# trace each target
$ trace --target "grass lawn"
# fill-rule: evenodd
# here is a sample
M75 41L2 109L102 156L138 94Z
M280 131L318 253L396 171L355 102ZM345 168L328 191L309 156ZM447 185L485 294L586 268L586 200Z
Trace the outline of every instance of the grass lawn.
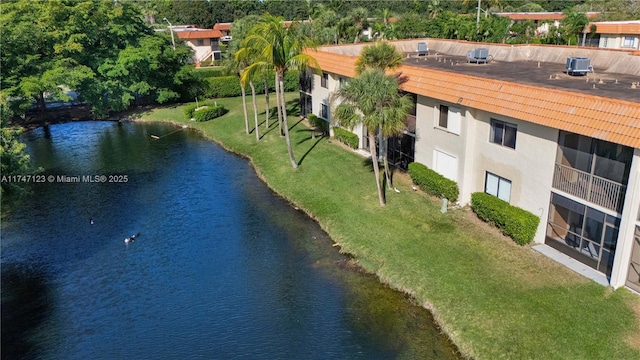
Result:
M313 137L297 116L290 116L291 138L299 168L294 171L289 162L284 138L279 137L276 117L267 131L264 122L264 96L259 98L261 141L245 133L241 98L217 99L231 111L222 117L205 123L185 121L181 106L158 108L133 115L140 120L167 121L189 124L226 148L249 158L258 173L271 188L313 216L345 252L352 254L363 267L393 287L413 295L418 303L430 309L441 326L465 356L477 359L640 359L640 298L625 289L613 291L568 270L534 251L528 246L521 247L478 220L467 208L440 214L440 200L412 191L406 175L396 174L396 185L401 193L387 192L387 207L379 207L372 168L363 158L328 138ZM254 128L249 96L250 129ZM287 99L297 99L297 93L289 93Z

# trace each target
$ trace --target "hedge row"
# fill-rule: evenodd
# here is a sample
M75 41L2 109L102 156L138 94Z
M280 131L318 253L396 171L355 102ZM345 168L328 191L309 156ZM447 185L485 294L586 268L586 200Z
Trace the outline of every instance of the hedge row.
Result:
M325 120L315 115L315 114L310 113L306 115L308 121L309 121L310 125L316 128L324 133L327 133L329 128L329 123Z
M335 127L333 129L334 134L334 138L339 141L354 149L358 148L359 139L357 135L344 129Z
M214 106L197 109L194 113L194 117L196 121L201 122L212 120L225 114L228 112L228 109L221 105Z
M471 194L471 206L473 210L479 218L498 227L504 235L511 237L516 243L523 245L532 241L534 237L540 221L539 217L523 209L513 206L506 202L492 195L481 192Z
M228 76L222 76L205 78L208 84L204 97L213 98L230 97L241 96L241 89L238 76L234 75L230 75ZM290 71L285 75L284 82L285 92L298 91L299 89L298 71ZM264 93L264 81L256 81L254 83L257 95ZM272 77L268 78L269 91L275 91L275 79ZM245 90L247 94L251 94L251 90L248 86Z
M443 176L424 165L419 163L413 162L408 165L408 170L413 182L420 187L420 189L432 195L443 198L447 198L449 201L454 202L458 199L459 191L457 183Z
M226 76L231 75L227 69L223 67L218 67L214 68L205 68L195 69L194 72L197 78L202 79L204 79L214 77Z

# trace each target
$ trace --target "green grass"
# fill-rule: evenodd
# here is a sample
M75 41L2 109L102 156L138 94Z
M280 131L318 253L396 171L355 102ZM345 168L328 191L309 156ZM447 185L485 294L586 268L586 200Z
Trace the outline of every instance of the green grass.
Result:
M249 158L258 173L271 188L313 216L344 252L352 254L360 265L393 287L411 294L418 303L432 310L437 321L465 356L477 359L640 359L638 335L640 328L635 309L640 309L640 298L624 289L613 291L580 276L526 247L520 247L477 219L467 208L440 214L440 201L412 190L405 176L398 174L396 184L401 193L387 192L387 207L379 207L371 167L359 156L328 138L313 138L297 116L290 116L291 138L299 168L294 171L289 162L284 139L278 136L277 119L272 119L270 130L266 132L263 113L259 114L261 141L256 141L255 134L246 135L240 97L216 100L230 110L226 115L205 123L185 121L181 106L159 108L135 115L140 120L169 121L189 124L226 148ZM264 112L264 97L259 97L259 110ZM249 103L250 124L253 124L252 108ZM292 92L287 99L295 99L298 95Z

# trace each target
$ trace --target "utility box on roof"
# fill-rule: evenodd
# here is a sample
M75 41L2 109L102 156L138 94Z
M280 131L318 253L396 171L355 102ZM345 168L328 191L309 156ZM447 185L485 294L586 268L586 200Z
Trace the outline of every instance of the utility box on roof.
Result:
M485 63L491 60L491 58L489 54L489 49L487 48L476 48L478 49L470 50L468 51L466 56L467 60L467 62L484 63Z
M426 42L419 42L417 45L417 50L418 56L427 56L429 52L429 50Z
M591 67L589 58L579 57L568 57L566 61L566 71L568 75L585 75L593 70L592 65Z

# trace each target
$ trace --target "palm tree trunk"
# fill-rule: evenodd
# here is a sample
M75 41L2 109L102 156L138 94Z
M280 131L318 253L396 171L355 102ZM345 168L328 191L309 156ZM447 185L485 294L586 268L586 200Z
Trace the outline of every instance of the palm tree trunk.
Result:
M265 117L266 123L266 127L268 130L269 126L270 109L269 98L269 90L268 81L265 75L264 82L265 93L266 107Z
M284 87L283 80L284 76L279 74L278 77L277 87L279 87L280 99L282 110L282 126L284 130L286 143L290 161L295 170L298 166L294 156L290 139L289 134L287 118L285 97L284 94Z
M383 159L384 169L386 178L387 186L388 189L393 189L391 174L388 162L387 152L388 153L387 147L388 145L388 141L386 137L382 137L382 139L381 144L383 141L385 145L384 148L384 152L380 155ZM383 148L381 145L381 153Z
M242 84L241 86L241 90L243 106L244 115L245 125L246 134L250 134L249 133L248 116L246 102L246 95L245 88Z
M282 114L280 108L280 97L279 99L280 93L279 84L279 80L277 72L276 71L275 78L276 98L277 107L276 105L278 120L279 132L281 136L283 135L282 122Z
M381 206L385 206L386 202L383 190L380 183L379 168L377 156L376 152L375 139L374 134L370 131L368 131L369 145L372 161L376 183L380 204Z
M255 92L255 87L253 81L250 81L250 85L252 92L252 98L254 115L255 125L255 130L256 140L259 141L259 131L257 107L256 97Z

